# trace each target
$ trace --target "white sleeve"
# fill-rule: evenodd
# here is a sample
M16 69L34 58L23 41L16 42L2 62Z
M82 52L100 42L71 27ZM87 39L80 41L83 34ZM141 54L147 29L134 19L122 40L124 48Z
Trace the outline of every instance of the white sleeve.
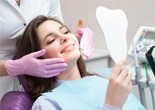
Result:
M108 104L104 104L103 106L103 110L121 110L117 108L109 105Z
M61 10L60 1L58 0L51 0L50 3L50 7L49 16L51 16L59 20L63 23L64 22L62 16Z
M53 100L49 99L49 98L44 96L40 96L34 103L31 110L62 110L58 104Z

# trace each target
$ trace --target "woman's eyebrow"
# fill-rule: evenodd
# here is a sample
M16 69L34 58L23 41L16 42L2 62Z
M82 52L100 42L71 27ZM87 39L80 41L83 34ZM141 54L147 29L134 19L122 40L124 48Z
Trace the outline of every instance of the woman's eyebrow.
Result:
M46 38L54 34L52 33L48 33L44 38L43 42L44 41L45 41Z
M59 27L59 31L60 30L64 28L66 28L68 30L66 26L63 25Z
M62 26L59 27L59 31L60 30L64 27L66 27L62 25Z

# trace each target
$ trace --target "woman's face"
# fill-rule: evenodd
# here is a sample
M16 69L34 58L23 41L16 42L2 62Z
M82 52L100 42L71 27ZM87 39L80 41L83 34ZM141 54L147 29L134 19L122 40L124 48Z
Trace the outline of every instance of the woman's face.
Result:
M43 22L37 29L38 38L42 49L46 49L46 52L43 58L63 58L65 61L67 63L73 60L77 60L80 56L79 45L78 41L75 35L69 32L69 31L66 27L55 21L51 20L46 20L48 21Z

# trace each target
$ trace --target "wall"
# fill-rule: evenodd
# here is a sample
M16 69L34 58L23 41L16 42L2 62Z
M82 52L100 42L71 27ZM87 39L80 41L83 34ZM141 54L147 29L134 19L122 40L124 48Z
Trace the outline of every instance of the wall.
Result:
M59 0L61 1L62 11L65 23L69 26L72 31L75 32L77 28L77 23L79 19L82 19L84 23L84 26L87 27L91 28L94 31L95 35L95 48L107 49L106 48L103 32L102 34L102 32L97 23L95 13L97 6L103 6L112 9L121 9L126 13L128 20L127 42L129 48L131 41L132 40L137 30L141 25L148 26L155 26L155 0Z

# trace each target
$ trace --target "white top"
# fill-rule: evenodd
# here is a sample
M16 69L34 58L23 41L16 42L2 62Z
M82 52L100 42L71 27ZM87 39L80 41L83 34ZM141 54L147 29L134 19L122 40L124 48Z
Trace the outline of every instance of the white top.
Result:
M31 20L39 15L43 15L50 16L57 18L61 21L63 22L60 6L60 1L58 0L20 0L20 8L17 4L15 0L0 0L0 9L1 7L0 16L0 60L5 60L10 59L14 56L15 52L15 47L18 36L23 33L23 32L27 25ZM2 95L8 91L14 89L13 88L13 78L3 77L1 78L0 79L0 98L1 100ZM4 86L6 87L3 87ZM9 87L9 90L8 89Z
M61 13L59 0L21 0L20 2L20 6L19 8L15 0L1 0L0 3L1 10L0 13L0 52L0 60L11 59L14 54L16 41L19 35L23 33L24 29L25 29L27 24L34 18L39 15L43 15L50 16L58 18L62 21L62 17Z

